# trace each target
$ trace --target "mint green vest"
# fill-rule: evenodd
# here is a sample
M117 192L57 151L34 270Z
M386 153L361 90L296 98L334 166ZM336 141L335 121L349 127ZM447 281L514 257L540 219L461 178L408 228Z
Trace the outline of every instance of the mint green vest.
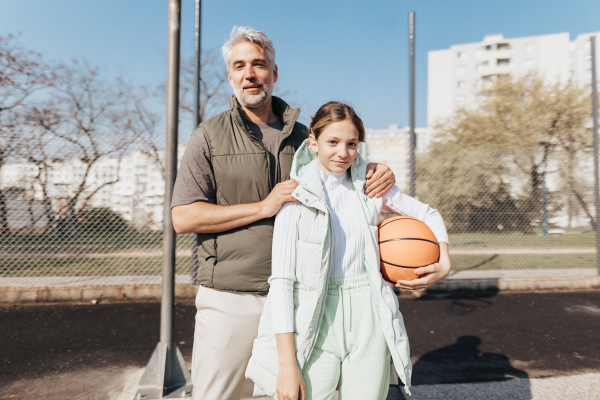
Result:
M302 204L298 225L298 239L296 253L296 278L294 295L297 305L294 316L294 340L299 367L303 369L307 362L315 345L322 318L329 274L331 242L330 217L315 153L311 150L307 139L296 153L292 166L291 177L299 182L299 187L292 193ZM369 278L374 308L380 319L381 327L390 351L395 370L405 384L405 389L409 392L412 367L410 359L408 339L396 295L379 273L379 255L377 241L378 218L382 207L382 198L369 198L363 193L367 163L358 155L351 169L351 176L359 208L363 212L357 216L363 222L365 243L365 265ZM279 369L276 343L272 325L270 298L268 296L260 321L258 335L254 343L252 355L245 375L255 382L255 395L264 394L274 397L277 377Z

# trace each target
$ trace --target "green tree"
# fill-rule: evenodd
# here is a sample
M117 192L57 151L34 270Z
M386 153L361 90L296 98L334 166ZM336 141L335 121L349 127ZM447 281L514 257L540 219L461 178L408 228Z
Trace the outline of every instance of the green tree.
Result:
M518 79L503 77L485 84L479 93L476 107L458 109L455 114L435 127L435 136L429 151L419 162L418 184L421 200L431 199L453 214L451 224L456 229L474 229L473 222L489 229L492 225L515 228L530 235L541 219L542 199L542 184L544 176L552 173L567 186L576 190L577 168L571 168L571 174L559 173L565 158L578 156L592 146L588 125L591 114L589 96L585 90L563 83L548 83L536 75ZM555 201L549 208L555 212L562 206ZM503 217L491 216L495 213L506 213Z

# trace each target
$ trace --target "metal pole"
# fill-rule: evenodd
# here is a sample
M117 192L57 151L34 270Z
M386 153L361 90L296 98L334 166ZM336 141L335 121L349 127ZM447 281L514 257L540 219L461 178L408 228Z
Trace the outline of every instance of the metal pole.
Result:
M194 129L196 129L202 121L200 113L201 101L200 94L201 96L201 14L202 4L201 0L196 0L195 15L195 71L194 94ZM191 284L197 284L197 274L199 265L198 254L199 239L197 233L191 233L192 252L191 257Z
M410 84L410 196L415 197L416 195L416 181L415 154L416 145L415 122L415 12L409 12L409 32Z
M592 104L593 126L594 154L594 166L595 188L595 207L596 211L595 224L596 239L597 265L598 275L600 275L600 205L600 189L599 164L598 121L598 98L597 83L595 41L595 36L591 36L591 48L592 70Z
M201 14L202 0L196 0L195 15L195 68L194 101L194 130L201 122L200 108L201 106L200 102L201 86L200 88L201 80Z
M163 248L163 274L160 340L162 344L167 346L167 356L165 374L165 383L172 381L173 365L175 356L173 335L174 325L173 321L174 307L175 244L176 236L172 223L171 202L177 170L178 122L179 92L180 40L181 0L169 0L169 23L168 38L167 71L166 145L165 150L166 175L164 205Z
M543 193L542 191L543 200L542 198L543 204L543 211L542 230L542 234L547 236L548 232L548 228L547 209L547 196L546 175L546 171L544 171L543 180L542 185L543 183Z
M149 400L169 398L190 398L192 389L191 378L182 355L174 341L174 325L175 263L176 235L173 227L171 211L171 203L177 170L178 124L180 55L181 0L168 0L168 32L166 110L165 179L165 188L163 218L163 264L160 341L155 349L140 381L139 388L135 398Z

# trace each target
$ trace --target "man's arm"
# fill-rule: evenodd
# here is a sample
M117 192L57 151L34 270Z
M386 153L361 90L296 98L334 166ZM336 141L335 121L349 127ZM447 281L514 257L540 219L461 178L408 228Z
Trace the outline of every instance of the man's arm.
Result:
M172 207L173 224L177 233L217 233L247 225L262 219L274 216L285 202L296 201L291 194L299 184L291 179L276 185L267 198L260 202L230 206L221 206L204 202L196 202L189 204Z

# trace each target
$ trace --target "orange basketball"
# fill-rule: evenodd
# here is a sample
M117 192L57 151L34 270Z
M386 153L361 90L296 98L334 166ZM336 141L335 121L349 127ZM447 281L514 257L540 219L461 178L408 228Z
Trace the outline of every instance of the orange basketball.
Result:
M383 278L388 281L394 283L399 280L412 280L420 277L413 272L416 268L429 265L439 261L439 246L435 235L425 223L415 218L404 216L397 216L384 220L379 226L379 245L381 261L380 267Z

